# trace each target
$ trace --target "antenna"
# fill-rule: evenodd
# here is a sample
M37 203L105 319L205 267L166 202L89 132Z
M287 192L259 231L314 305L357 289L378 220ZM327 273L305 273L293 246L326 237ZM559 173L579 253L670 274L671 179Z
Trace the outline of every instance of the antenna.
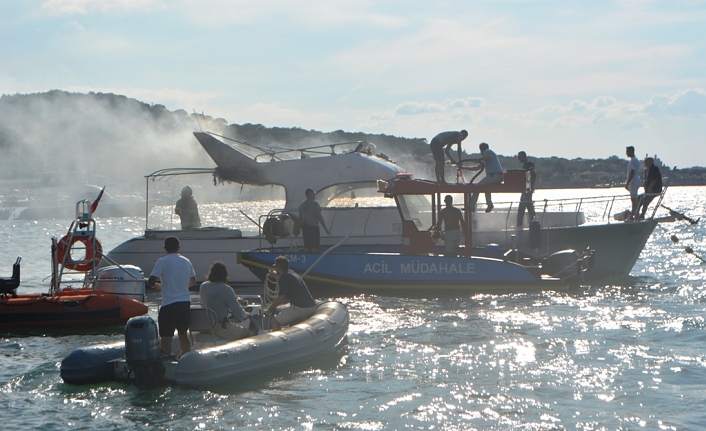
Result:
M200 124L199 119L199 115L192 107L192 109L194 112L195 118L200 132L203 132L203 130ZM202 110L201 116L203 116L203 112Z

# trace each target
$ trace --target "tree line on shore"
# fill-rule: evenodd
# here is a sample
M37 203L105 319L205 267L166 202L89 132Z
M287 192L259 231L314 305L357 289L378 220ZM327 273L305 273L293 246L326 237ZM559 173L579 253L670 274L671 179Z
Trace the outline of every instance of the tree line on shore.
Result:
M235 124L203 114L189 113L182 109L171 111L158 104L149 104L121 95L106 93L69 93L58 89L42 93L5 95L0 98L0 151L3 155L0 164L0 181L46 175L69 169L75 174L124 175L125 170L138 173L137 178L160 168L179 166L211 166L212 162L191 135L194 130L210 131L262 148L300 148L346 142L367 141L376 145L376 150L404 166L410 161L431 166L433 162L427 138L410 138L339 130L327 132L291 127L269 127L259 124ZM560 157L534 157L530 152L529 156L537 168L537 188L594 187L623 186L627 162L625 157L611 156L604 159L568 159ZM706 168L693 167L679 170L672 180L673 185L706 184ZM520 169L520 164L515 155L497 155L505 169ZM478 157L477 147L464 145L464 158ZM668 166L660 166L664 177L672 171Z

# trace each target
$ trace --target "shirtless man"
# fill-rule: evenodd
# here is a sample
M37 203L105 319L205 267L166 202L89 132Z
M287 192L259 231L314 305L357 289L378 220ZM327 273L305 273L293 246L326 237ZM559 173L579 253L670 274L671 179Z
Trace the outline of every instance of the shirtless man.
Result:
M460 131L448 131L437 134L430 142L430 146L435 162L435 172L437 183L446 184L444 176L444 165L445 161L444 154L448 157L452 164L456 164L458 161L454 160L450 152L451 147L455 144L457 145L457 154L460 160L461 154L461 142L468 136L468 132L465 129Z

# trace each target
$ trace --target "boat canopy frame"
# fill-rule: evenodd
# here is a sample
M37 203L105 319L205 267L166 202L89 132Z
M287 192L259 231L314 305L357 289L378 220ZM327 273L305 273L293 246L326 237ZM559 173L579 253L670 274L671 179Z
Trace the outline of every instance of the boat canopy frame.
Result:
M524 193L530 186L529 171L512 170L504 173L502 182L497 184L462 183L450 184L441 184L427 180L414 180L409 173L398 174L394 181L390 183L379 181L379 191L387 197L394 197L402 221L403 253L408 254L423 254L433 252L433 242L429 231L437 225L442 205L442 194L462 194L464 198L463 210L464 216L464 236L466 245L463 251L464 256L472 256L472 221L474 212L470 207L471 198L473 194L488 193ZM408 195L426 195L431 197L431 217L432 225L425 230L420 218L414 219L407 201L403 197Z
M168 181L175 177L183 176L211 174L213 177L214 186L224 182L217 177L217 168L194 168L180 167L178 168L166 168L155 171L145 176L146 182L145 216L145 231L149 230L149 216L150 208L149 204L150 188L150 181Z

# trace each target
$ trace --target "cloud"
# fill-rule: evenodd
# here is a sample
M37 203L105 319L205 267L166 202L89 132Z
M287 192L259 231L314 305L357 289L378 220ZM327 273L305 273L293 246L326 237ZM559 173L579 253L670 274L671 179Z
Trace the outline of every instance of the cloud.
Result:
M210 28L257 22L266 23L276 17L286 17L288 24L293 27L300 26L310 29L337 28L344 25L357 24L382 28L398 28L405 25L405 20L396 15L374 12L375 3L367 0L342 0L333 2L326 0L212 0L206 1L183 0L165 3L165 7L176 10L186 18L197 25Z
M654 95L647 104L643 107L642 112L653 115L664 114L678 116L698 116L706 114L706 91L703 89L690 89L677 92L674 96L664 95Z
M394 116L405 115L414 115L440 113L447 113L454 110L462 110L470 108L476 108L482 106L484 102L483 98L470 97L466 99L447 99L442 103L406 102L399 105L394 109Z
M153 0L45 0L41 6L42 10L54 15L69 14L86 14L95 11L99 11L103 12L116 9L143 9L156 2Z
M675 117L694 117L706 114L706 91L702 89L690 89L679 91L672 95L653 95L647 103L631 103L619 100L613 97L601 96L589 101L579 100L574 100L565 105L548 105L535 110L527 114L519 114L515 120L527 127L542 127L548 130L557 129L573 129L577 130L583 127L608 122L621 129L649 128L656 117L670 116Z

